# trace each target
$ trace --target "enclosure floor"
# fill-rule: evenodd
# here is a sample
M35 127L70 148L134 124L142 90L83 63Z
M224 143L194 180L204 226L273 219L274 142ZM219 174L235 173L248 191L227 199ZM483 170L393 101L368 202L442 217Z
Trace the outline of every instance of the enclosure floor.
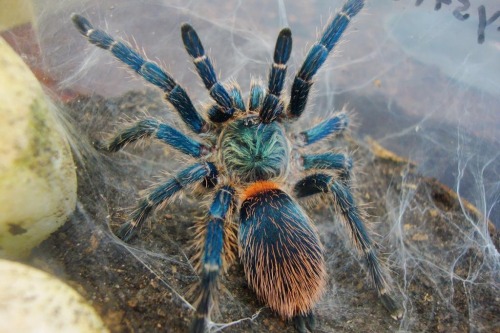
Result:
M325 249L328 273L327 292L316 308L317 332L462 332L499 331L499 291L492 281L498 281L498 272L491 269L487 253L479 238L467 243L475 234L470 220L482 220L473 207L466 205L467 219L455 195L434 180L420 177L412 164L379 148L369 149L370 145L347 136L335 142L334 148L348 147L356 162L357 199L364 204L383 260L391 269L396 297L405 311L402 321L392 319L379 301L376 293L370 286L361 262L354 255L340 223L325 203L312 205L307 210L319 230ZM66 105L66 110L81 132L81 138L75 141L79 180L77 209L69 221L33 252L30 263L65 280L92 303L112 332L186 332L193 314L187 302L193 303L195 297L189 290L198 277L188 260L192 254L189 244L193 237L190 226L205 214L196 197L189 196L160 211L129 246L113 237L112 231L125 221L139 196L139 191L147 188L165 171L173 172L179 168L164 146L157 144L127 148L125 152L110 154L96 152L92 147L92 141L100 140L116 130L117 119L143 117L144 110L169 122L166 108L156 93L134 92L112 100L83 96ZM225 328L223 332L295 332L292 324L284 322L258 301L245 282L242 266L235 262L221 280L219 307L213 319L217 323L241 322ZM499 233L490 228L491 236L498 246Z

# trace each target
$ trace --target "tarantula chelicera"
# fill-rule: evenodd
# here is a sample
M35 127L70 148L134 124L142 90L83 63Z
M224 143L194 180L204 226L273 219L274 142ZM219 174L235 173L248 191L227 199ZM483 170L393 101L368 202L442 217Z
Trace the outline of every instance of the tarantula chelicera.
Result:
M199 139L194 139L169 125L153 119L144 119L121 131L101 148L113 152L118 151L131 142L150 137L158 139L175 149L198 160L149 192L139 203L129 220L118 229L117 236L128 242L151 213L183 191L196 185L214 193L207 217L197 231L196 237L201 278L199 285L199 297L192 327L192 332L202 332L206 330L214 302L218 277L234 257L232 250L238 242L238 249L248 283L260 300L285 319L293 319L298 330L302 332L312 328L314 321L312 311L325 289L326 272L322 244L313 224L296 199L321 194L330 198L349 232L352 242L364 257L369 274L383 304L395 318L400 316L399 308L391 296L387 272L380 263L352 193L350 175L352 163L348 155L331 152L316 154L305 153L302 148L315 144L346 128L348 120L344 112L337 113L313 127L292 136L287 133L288 124L299 118L305 109L314 76L341 37L351 20L363 7L364 0L348 0L327 25L318 41L311 47L302 66L294 78L289 100L282 95L292 43L291 31L287 27L279 32L266 88L261 82L252 82L247 104L243 99L240 89L235 83L225 84L220 82L196 32L189 24L182 25L181 32L184 45L213 101L204 115L198 112L185 91L170 75L155 63L146 59L124 42L116 40L104 31L94 28L85 17L74 14L72 19L78 30L93 44L107 50L149 82L163 90L166 99L178 113L185 124ZM288 186L287 177L295 162L307 175L292 186ZM234 219L239 223L237 237L234 231Z

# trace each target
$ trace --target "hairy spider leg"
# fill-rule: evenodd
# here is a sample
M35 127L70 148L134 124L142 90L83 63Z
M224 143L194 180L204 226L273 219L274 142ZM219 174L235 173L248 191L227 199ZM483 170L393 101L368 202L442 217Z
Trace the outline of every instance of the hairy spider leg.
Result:
M280 116L284 107L283 103L279 98L285 82L286 72L287 68L286 63L289 59L292 48L292 36L289 28L283 28L280 32L276 42L274 53L273 62L269 74L268 90L264 100L263 105L260 111L260 118L263 123L270 123Z
M296 75L291 90L291 98L287 110L287 116L292 119L300 117L305 108L307 101L309 92L313 82L313 77L327 58L329 54L341 37L348 25L350 21L362 8L364 4L364 0L349 0L343 5L342 9L338 12L330 23L326 26L320 39L311 47L301 68Z
M310 313L303 315L299 315L293 318L294 325L298 332L301 333L308 333L308 331L313 332L316 326L316 322L314 314L312 312L308 312Z
M330 118L325 120L321 122L315 126L305 131L300 132L298 136L298 142L301 146L305 146L313 144L317 142L326 138L332 134L336 133L340 133L348 127L349 120L347 114L344 112L340 112Z
M216 291L218 277L223 266L224 242L225 237L224 232L226 223L231 223L229 218L234 208L235 201L233 188L229 186L223 186L218 189L215 195L209 211L206 229L202 259L202 269L200 285L200 295L196 310L196 314L191 327L191 333L204 333L210 316L214 301L214 295Z
M250 89L249 102L249 109L250 111L254 111L258 109L263 103L265 95L266 94L265 87L260 80L252 80Z
M352 158L345 154L341 153L335 153L327 152L329 153L317 154L305 154L301 155L301 161L303 169L306 170L322 169L325 170L335 170L339 171L339 179L343 181L347 185L349 185L350 177L353 164Z
M343 182L336 180L332 175L317 173L304 178L297 183L294 188L295 195L299 198L305 197L319 193L326 193L330 195L336 207L337 212L341 214L342 219L348 229L353 244L363 255L372 281L384 306L395 319L399 319L402 314L394 299L389 295L390 291L390 286L388 283L388 276L377 256L370 238L362 220L361 216L349 187Z
M271 181L259 181L250 185L243 193L241 198L239 240L239 251L248 283L260 299L284 319L290 319L312 315L312 309L323 293L325 285L326 271L323 255L323 250L319 237L310 220L293 198L279 188L278 184Z
M210 95L217 104L209 109L209 119L215 122L224 122L231 118L235 111L233 105L231 97L229 93L223 85L218 80L210 58L205 53L202 43L193 27L185 22L181 28L182 39L186 50L193 59L194 64L198 73Z
M211 150L209 146L192 139L174 128L168 125L151 118L147 119L141 120L131 126L120 131L107 143L98 145L99 149L111 152L116 152L122 149L127 145L133 142L144 139L153 137L169 145L175 149L183 153L197 158L209 154Z
M305 154L301 155L301 159L304 170L320 169L341 170L345 170L348 174L352 168L353 163L351 158L345 154L339 153L335 153L327 152L329 153L315 154Z
M300 164L305 171L317 169L335 170L339 172L338 176L346 185L350 185L350 176L353 163L352 159L347 154L327 152L329 153L317 154L304 154L300 156ZM348 125L348 115L344 112L340 112L330 118L305 131L300 132L296 137L296 141L299 146L307 146L319 142L332 134L341 133Z
M230 83L228 89L229 87L229 93L231 97L233 105L236 109L242 112L245 112L246 110L245 104L243 100L241 91L239 87L236 83Z
M200 133L208 131L208 127L205 121L196 110L185 90L166 72L155 63L144 59L138 52L122 41L118 41L104 31L99 29L95 29L91 23L85 18L76 14L72 14L72 19L79 32L87 38L89 42L99 47L109 51L119 60L127 65L147 81L160 88L165 92L165 98L178 112L185 124L196 133Z
M218 172L214 164L209 162L196 163L184 169L165 182L154 188L139 202L137 207L131 215L131 219L122 225L119 229L116 234L119 238L126 242L130 241L136 235L137 231L142 225L149 215L159 206L173 199L175 195L189 185L197 183L201 183L206 187L212 187L216 185Z

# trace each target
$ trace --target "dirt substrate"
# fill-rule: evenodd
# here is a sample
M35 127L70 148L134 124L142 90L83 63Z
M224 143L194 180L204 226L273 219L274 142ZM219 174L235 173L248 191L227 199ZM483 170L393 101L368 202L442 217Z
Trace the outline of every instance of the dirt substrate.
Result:
M356 256L341 225L325 202L309 205L308 212L317 225L324 245L328 269L327 291L315 311L317 318L317 332L500 332L499 258L497 253L499 236L467 202L460 203L451 191L431 179L423 178L416 174L412 165L373 144L371 150L366 142L357 145L351 137L347 136L323 147L347 147L356 160L357 197L369 215L368 220L383 260L390 267L394 283L394 292L404 312L401 322L392 319L378 300L376 292L371 288L362 263ZM172 124L174 118L166 115L172 113L154 92L134 92L113 100L83 96L64 108L70 125L75 128L73 145L78 166L79 184L78 193L79 203L72 219L33 252L30 263L65 280L93 304L112 332L186 332L193 313L190 307L196 297L189 291L198 278L188 259L193 255L189 245L193 237L192 223L202 218L206 208L197 198L188 195L158 213L130 245L121 242L112 233L127 217L139 197L139 190L147 188L167 171L171 174L187 163L162 144L132 147L114 154L96 152L91 143L109 136L125 117L145 117L144 112ZM214 318L214 329L225 327L223 332L295 332L292 324L284 322L258 301L245 282L242 266L236 262L222 278L218 310Z

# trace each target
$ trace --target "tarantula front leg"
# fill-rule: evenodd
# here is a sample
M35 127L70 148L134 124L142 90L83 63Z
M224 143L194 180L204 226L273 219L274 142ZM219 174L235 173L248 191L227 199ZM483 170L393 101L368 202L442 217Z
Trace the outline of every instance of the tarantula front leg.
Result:
M262 107L259 116L263 123L270 123L280 116L283 110L283 102L279 99L285 80L287 68L286 64L291 54L292 44L291 30L289 28L285 28L280 31L276 42L272 65L269 74L268 91L264 98Z
M368 232L365 227L359 210L356 205L355 201L349 187L345 182L336 180L332 175L320 173L316 173L304 178L297 183L294 188L295 195L300 198L319 193L325 193L333 199L336 211L340 214L349 232L353 244L363 255L372 281L378 292L381 301L384 306L389 312L393 318L397 319L401 318L402 314L401 310L389 293L391 289L388 283L388 274L380 262L378 258Z
M133 70L147 81L160 88L164 91L166 100L170 102L177 111L187 126L196 133L200 133L208 131L209 127L204 120L196 110L185 90L165 71L159 67L156 63L144 59L138 52L122 41L118 41L104 31L96 28L84 17L76 14L72 14L72 19L79 32L87 38L89 42L101 48L108 50L119 60L127 65Z
M348 0L340 10L325 28L319 40L311 47L301 68L296 75L293 84L291 91L291 98L288 106L287 113L288 118L293 119L300 117L305 108L307 101L309 92L313 82L313 77L325 61L329 54L340 39L352 18L361 10L364 5L364 0Z
M175 149L183 153L197 158L209 154L211 151L211 147L192 139L174 128L168 125L151 118L152 119L145 119L137 122L131 126L121 130L109 142L103 143L99 142L96 148L111 152L116 152L122 149L127 145L136 141L152 137L157 139L169 145Z
M149 215L159 206L171 200L183 189L189 185L197 183L201 183L207 187L215 186L217 179L218 172L214 164L209 162L196 163L179 172L177 175L156 187L151 190L149 194L140 201L137 207L131 215L130 220L122 225L119 229L116 234L119 238L127 242L131 240L136 234L137 229L139 229Z
M186 23L182 25L181 30L182 39L186 50L192 58L198 73L210 95L217 104L212 107L209 111L209 118L215 122L224 122L231 118L234 113L233 101L230 94L222 84L218 80L210 58L206 54L200 39L194 28L190 25Z
M201 260L201 279L199 287L200 294L196 310L196 315L191 327L191 333L204 333L207 327L207 323L210 318L210 314L214 303L214 296L217 286L217 280L220 273L224 266L223 258L231 244L227 244L228 237L227 230L231 230L227 224L230 223L230 217L234 209L234 189L229 186L222 186L217 190L210 208L204 234L203 244L198 246L203 249Z

